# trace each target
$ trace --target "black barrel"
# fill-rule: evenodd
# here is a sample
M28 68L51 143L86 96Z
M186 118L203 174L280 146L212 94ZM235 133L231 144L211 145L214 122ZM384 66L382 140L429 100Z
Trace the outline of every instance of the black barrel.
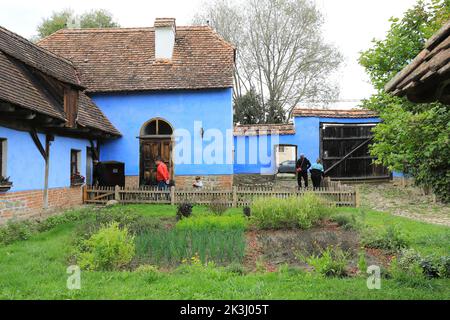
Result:
M125 187L125 164L121 162L111 161L106 162L98 162L94 169L94 181L98 183L99 186L112 187L116 186Z

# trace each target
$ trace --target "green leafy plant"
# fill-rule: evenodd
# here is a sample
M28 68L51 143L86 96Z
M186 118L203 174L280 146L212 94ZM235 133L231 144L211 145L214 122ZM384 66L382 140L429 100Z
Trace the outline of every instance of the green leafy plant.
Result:
M328 277L342 277L346 276L346 269L348 262L349 258L348 254L344 253L340 248L335 248L330 246L323 250L317 255L312 255L308 257L305 257L300 254L297 255L298 259L305 262L309 265L313 267L316 272L321 275Z
M398 228L394 226L388 226L387 228L381 231L377 231L372 229L367 229L363 232L362 243L365 247L369 248L373 248L386 250L390 252L397 252L408 247L409 245L409 240L407 236Z
M361 249L358 255L358 267L359 271L361 274L365 274L367 270L368 266L367 265L366 257L366 253L364 249Z
M134 238L129 235L127 228L120 228L118 222L113 222L112 224L106 225L88 239L83 242L83 246L77 255L78 261L81 268L89 270L118 270L130 263L135 253Z
M352 214L353 215L337 214L331 217L332 221L337 223L340 227L342 227L346 230L348 230L357 229L359 224L356 218L356 215Z
M273 229L294 228L298 227L304 229L310 228L316 224L321 220L331 214L332 209L328 203L323 199L312 193L307 193L300 197L291 197L286 199L270 198L262 198L256 199L253 203L251 220L255 225L261 229Z
M251 215L251 208L246 206L246 207L243 208L243 212L244 216L248 217L249 219Z
M156 266L148 265L140 265L135 271L135 272L143 275L147 283L152 283L162 277L162 274L161 274Z
M181 220L184 218L189 218L192 214L193 205L190 203L185 202L178 205L177 210L177 220Z

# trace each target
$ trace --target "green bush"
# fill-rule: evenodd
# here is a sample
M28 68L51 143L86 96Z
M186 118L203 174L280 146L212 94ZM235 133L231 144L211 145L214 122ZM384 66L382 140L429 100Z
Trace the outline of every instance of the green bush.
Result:
M381 231L377 231L372 229L368 229L363 232L362 243L365 247L386 250L390 252L397 252L409 247L409 239L405 234L400 231L400 229L394 226L388 226L387 228Z
M60 215L51 216L46 219L41 221L37 220L14 221L10 221L4 226L0 227L0 244L6 245L18 241L28 240L32 236L38 233L48 231L60 225L81 220L91 215L91 212L87 210L72 210Z
M336 214L331 217L332 221L337 223L338 225L346 230L350 230L357 229L359 225L359 224L356 218L356 215L352 214L353 215L340 214Z
M36 223L28 221L17 222L15 221L9 221L6 225L0 228L0 243L5 245L12 243L16 241L28 240L31 236L37 232L37 227Z
M424 276L428 278L448 278L449 274L450 256L434 257L436 256L428 256L424 257L412 248L407 250L403 250L397 259L397 264L398 268L404 271L408 272L411 266L416 265L420 267Z
M389 271L390 276L396 281L401 284L406 286L415 287L424 286L426 281L423 271L418 261L411 262L407 264L400 259L394 258L391 264Z
M120 223L114 222L100 229L96 234L92 235L89 239L84 241L84 245L78 254L78 262L81 268L89 270L117 270L129 264L134 256L135 252L134 238L129 235L127 228L120 229L119 224Z
M141 265L143 266L139 266L135 271L135 272L143 275L147 283L151 283L161 278L162 276L157 267L150 265Z
M312 255L306 258L298 254L298 258L314 268L315 272L327 277L342 277L346 276L346 268L350 257L339 248L328 247L318 255Z
M189 218L192 214L193 205L190 203L184 202L186 203L182 203L177 206L177 215L176 213L177 220L181 220L184 218Z
M270 198L260 198L255 200L251 208L252 213L251 220L255 225L261 229L276 229L293 228L298 227L304 229L310 228L316 224L322 219L330 215L332 210L327 202L323 199L312 193L307 193L301 197L291 197L286 199Z

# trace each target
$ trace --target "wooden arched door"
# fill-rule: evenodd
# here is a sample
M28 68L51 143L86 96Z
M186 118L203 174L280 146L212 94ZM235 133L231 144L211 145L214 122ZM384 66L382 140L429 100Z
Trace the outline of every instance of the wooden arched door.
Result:
M159 156L161 157L163 162L167 165L172 180L174 176L173 153L173 141L172 137L173 131L172 127L163 119L155 119L146 123L141 130L140 143L140 182L141 186L152 185L157 185L156 176L156 168L155 159Z

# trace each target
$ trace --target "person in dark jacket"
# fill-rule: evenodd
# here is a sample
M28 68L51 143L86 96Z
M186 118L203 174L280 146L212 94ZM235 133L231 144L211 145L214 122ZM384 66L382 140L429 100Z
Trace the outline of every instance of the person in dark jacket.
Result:
M320 188L323 176L324 176L324 168L321 162L321 159L317 159L316 163L312 165L310 171L314 189Z
M311 166L311 165L310 161L306 158L304 154L301 154L296 164L297 177L299 190L300 189L302 188L302 179L304 180L305 188L308 188L308 171Z

